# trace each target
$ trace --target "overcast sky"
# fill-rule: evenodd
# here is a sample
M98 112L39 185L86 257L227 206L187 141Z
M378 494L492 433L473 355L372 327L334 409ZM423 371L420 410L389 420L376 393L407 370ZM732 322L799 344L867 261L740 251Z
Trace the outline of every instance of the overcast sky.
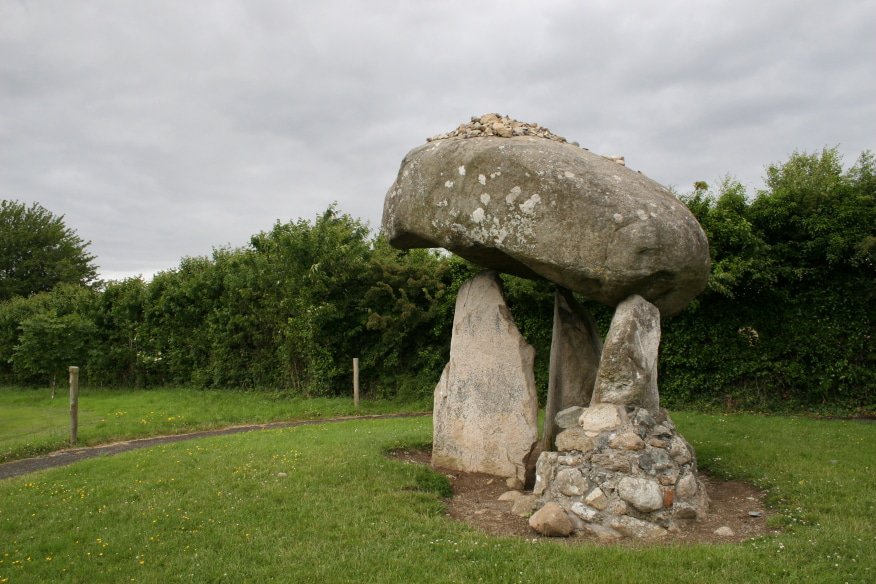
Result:
M784 161L795 150L815 151L837 145L849 166L864 149L876 149L876 6L872 0L592 1L280 0L0 0L0 198L42 203L90 242L104 279L173 269L185 255L208 255L215 246L243 246L252 234L271 228L276 220L311 219L331 203L379 229L383 198L406 151L476 115L494 111L541 125L600 154L626 156L628 166L685 193L696 179L715 183L729 173L756 192L768 163Z

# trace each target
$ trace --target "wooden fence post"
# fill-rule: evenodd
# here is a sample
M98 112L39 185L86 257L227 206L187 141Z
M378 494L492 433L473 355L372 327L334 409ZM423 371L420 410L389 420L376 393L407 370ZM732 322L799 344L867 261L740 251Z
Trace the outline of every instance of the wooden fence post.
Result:
M70 409L71 429L70 440L71 444L77 443L78 420L78 407L79 385L79 367L75 366L69 366L69 373L70 397Z
M353 358L353 386L354 406L358 411L359 405L359 358Z

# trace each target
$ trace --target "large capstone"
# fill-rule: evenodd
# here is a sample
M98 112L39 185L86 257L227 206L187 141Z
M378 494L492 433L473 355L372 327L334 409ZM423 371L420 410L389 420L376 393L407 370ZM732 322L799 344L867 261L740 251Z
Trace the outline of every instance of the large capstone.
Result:
M544 278L612 307L635 293L656 305L665 316L679 311L706 286L710 265L707 239L696 219L669 190L643 175L570 143L529 135L514 136L510 137L489 136L436 139L407 153L397 178L385 197L382 227L392 245L399 248L442 247L484 267L529 278Z
M507 307L497 273L490 271L480 273L461 287L457 299L452 333L450 359L443 372L434 394L432 465L472 472L479 472L518 479L522 483L526 478L526 466L537 440L537 399L533 368L535 352L518 331Z

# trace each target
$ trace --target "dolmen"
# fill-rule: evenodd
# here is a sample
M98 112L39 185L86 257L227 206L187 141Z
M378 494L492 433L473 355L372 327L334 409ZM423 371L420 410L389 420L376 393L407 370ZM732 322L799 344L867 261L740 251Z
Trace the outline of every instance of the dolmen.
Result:
M382 228L390 244L401 249L442 247L486 269L461 287L456 304L449 360L434 392L432 465L505 477L510 487L520 489L534 482L532 526L543 534L567 535L575 531L651 538L677 528L677 522L703 516L708 502L696 472L695 454L658 403L657 366L661 318L681 311L706 285L710 269L708 241L695 217L669 190L617 160L589 152L542 127L487 113L408 152L385 198ZM543 439L538 441L536 389L533 372L534 352L516 328L505 300L499 273L552 281L556 286L548 394ZM577 296L616 308L605 340ZM557 517L563 527L558 530L545 516Z

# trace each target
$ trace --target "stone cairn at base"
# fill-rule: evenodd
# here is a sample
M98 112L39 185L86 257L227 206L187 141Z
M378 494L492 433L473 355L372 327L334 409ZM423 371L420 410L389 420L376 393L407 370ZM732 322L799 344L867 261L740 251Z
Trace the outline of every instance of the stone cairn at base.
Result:
M556 451L543 451L538 460L533 494L540 498L533 504L541 509L549 502L560 506L569 521L567 526L548 523L560 535L568 535L575 531L587 531L601 538L630 537L659 537L678 528L677 524L702 518L707 510L708 500L702 484L697 477L696 459L692 448L678 432L664 409L654 416L646 408L600 403L587 408L571 407L560 412L556 419L562 431L558 434ZM530 522L536 527L542 525L538 510Z
M664 187L623 165L623 159L598 156L540 127L488 113L409 152L385 198L382 226L390 244L401 249L442 247L492 271L482 272L461 287L455 311L450 357L434 394L433 465L506 477L509 487L519 490L534 483L533 494L516 497L514 512L532 513L529 524L540 533L557 537L585 531L601 537L657 537L705 514L708 500L697 475L694 452L659 405L657 366L661 316L678 313L705 287L710 269L707 238L692 213ZM536 419L537 407L533 368L534 351L519 333L507 308L497 271L557 284L545 427L541 446L537 442ZM605 343L599 338L592 318L572 293L616 308Z

